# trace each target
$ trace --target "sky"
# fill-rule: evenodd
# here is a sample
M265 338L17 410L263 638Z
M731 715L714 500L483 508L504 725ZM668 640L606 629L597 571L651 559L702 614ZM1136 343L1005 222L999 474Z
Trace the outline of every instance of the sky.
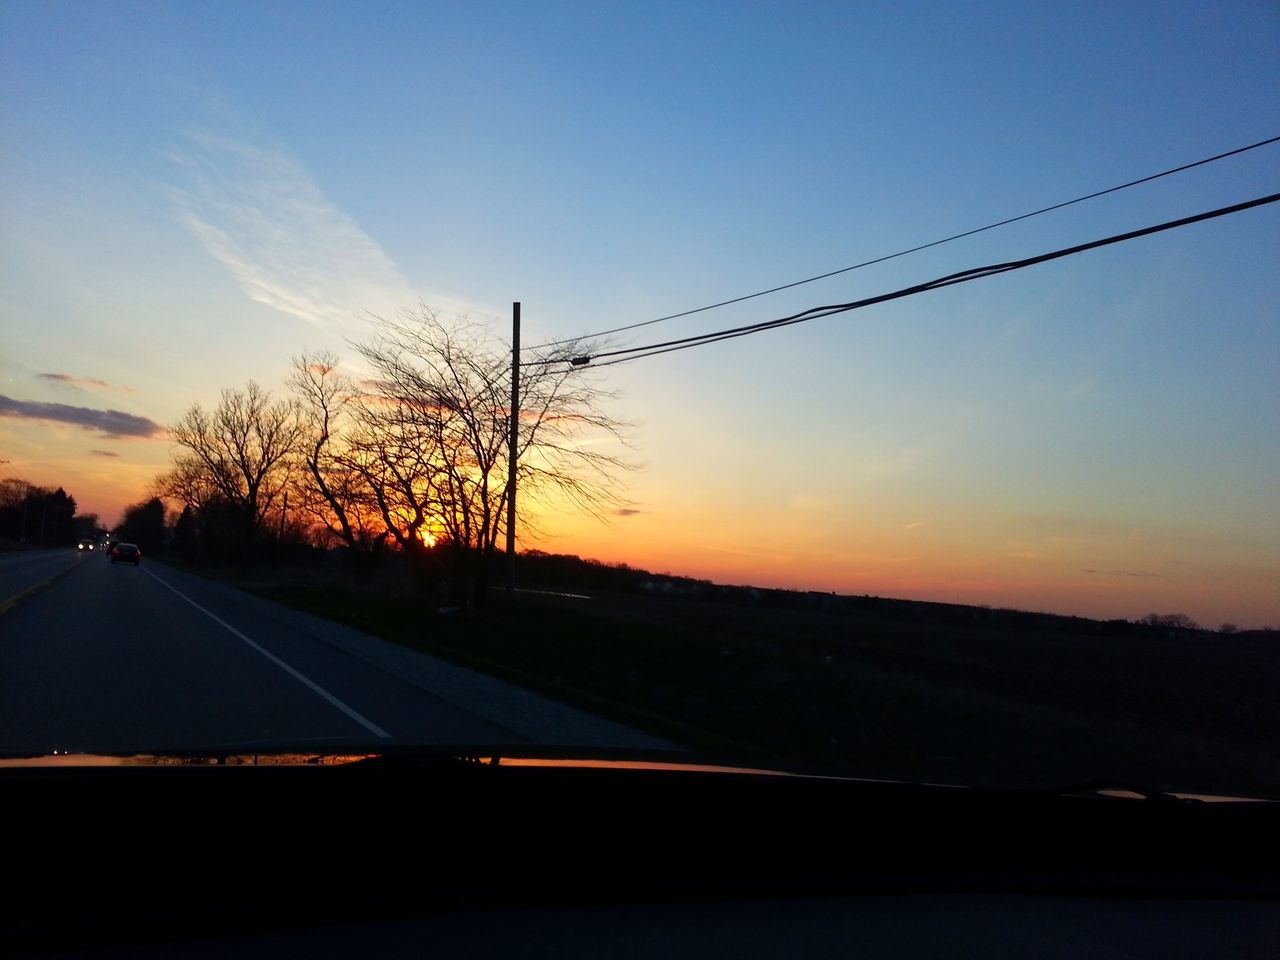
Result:
M854 3L6 3L0 6L0 454L0 474L67 488L85 510L114 521L170 460L165 424L251 379L282 394L292 356L326 348L350 359L370 320L425 304L447 315L464 313L508 337L512 301L521 301L524 344L642 322L865 261L1280 134L1280 7L1271 1L1198 4ZM1209 626L1280 624L1280 204L1008 274L764 334L588 373L620 394L611 412L633 424L625 509L606 522L546 508L527 546L714 580L1114 617L1183 611ZM1278 192L1280 143L1083 204L812 284L634 331L623 343L667 339L866 297L975 266L1016 259Z

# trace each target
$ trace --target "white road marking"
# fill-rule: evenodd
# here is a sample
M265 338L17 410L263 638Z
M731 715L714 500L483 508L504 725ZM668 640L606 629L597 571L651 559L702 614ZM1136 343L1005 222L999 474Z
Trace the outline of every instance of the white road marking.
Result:
M552 596L566 598L591 600L592 596L555 591L519 588L515 588L515 592L533 594Z
M221 618L199 604L149 570L144 568L144 572L220 625L312 690L327 701L380 738L390 739L391 735L385 731L260 645Z

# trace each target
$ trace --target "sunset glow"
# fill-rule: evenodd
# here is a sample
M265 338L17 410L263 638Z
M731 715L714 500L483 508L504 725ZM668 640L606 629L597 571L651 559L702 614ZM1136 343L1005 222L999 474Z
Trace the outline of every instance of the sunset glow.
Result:
M6 150L0 164L4 346L0 361L0 475L65 489L108 525L149 492L174 453L165 431L188 408L253 379L283 398L292 359L306 349L333 349L350 377L368 376L352 347L382 317L423 304L486 323L495 340L510 337L510 303L523 302L523 346L672 317L588 344L597 357L618 344L659 343L879 294L976 266L1006 262L1275 192L1277 145L883 263L879 258L1271 136L1280 77L1275 14L1189 11L1153 27L1149 13L1101 3L1081 12L1004 7L1000 32L961 11L933 10L927 37L893 7L823 6L783 31L766 11L723 18L721 5L694 5L668 30L640 8L601 4L545 16L541 8L438 9L407 26L393 8L329 7L305 55L292 46L292 15L264 10L251 31L208 9L155 18L153 8L12 6L3 13ZM609 412L631 424L626 446L584 428L580 440L628 460L606 517L587 516L566 498L525 491L519 546L729 583L944 601L1115 618L1179 610L1208 626L1280 624L1280 249L1275 205L1000 276L705 347L579 372L617 393ZM331 66L368 55L367 33L396 79L377 88ZM704 312L685 312L866 261L872 266ZM435 522L417 534L429 548L446 536Z

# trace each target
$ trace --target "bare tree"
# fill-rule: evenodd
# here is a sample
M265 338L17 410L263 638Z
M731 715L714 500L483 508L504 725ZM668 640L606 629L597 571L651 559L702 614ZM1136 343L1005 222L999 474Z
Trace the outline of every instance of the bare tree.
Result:
M357 448L353 447L353 429L358 420L360 395L349 377L338 371L339 357L329 352L304 353L295 360L290 385L299 400L302 424L298 453L302 465L297 480L299 510L362 558L373 558L392 532L382 519L382 512Z
M220 495L210 473L201 460L193 455L180 455L173 457L173 466L167 471L159 475L152 481L151 491L154 495L178 502L198 514L211 504Z
M1140 624L1171 629L1192 630L1200 629L1199 624L1189 616L1183 613L1158 614L1152 613L1136 621Z
M420 539L424 525L435 525L455 556L454 583L461 589L468 563L479 600L488 585L489 562L507 522L502 506L508 491L507 448L510 417L510 351L480 326L469 322L445 323L425 305L394 320L377 318L375 336L354 346L375 374L363 394L353 448L380 503L394 492L395 510L384 505L384 519L402 545ZM615 452L627 426L603 410L613 395L567 363L531 363L521 376L522 410L518 426L519 488L528 504L559 494L573 506L603 516L608 506L620 503L616 478L630 465ZM567 344L556 354L536 359L568 359L575 345Z
M176 490L183 488L194 497L196 490L211 491L237 508L241 515L246 539L246 561L252 561L265 519L289 484L292 461L303 428L297 400L272 401L269 393L251 381L243 391L223 389L219 405L210 413L197 404L192 406L170 430L171 438L186 451L174 461L178 477L170 477Z

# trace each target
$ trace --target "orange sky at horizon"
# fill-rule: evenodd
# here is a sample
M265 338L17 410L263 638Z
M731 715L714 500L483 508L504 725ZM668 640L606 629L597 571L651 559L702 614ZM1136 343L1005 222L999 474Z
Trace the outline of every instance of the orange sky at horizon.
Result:
M636 512L610 518L607 524L581 514L539 518L540 532L525 537L521 547L576 555L603 562L723 583L992 606L1109 619L1136 619L1149 613L1185 612L1207 627L1227 623L1255 627L1280 622L1273 570L1263 550L1243 561L1238 544L1217 542L1202 531L1128 530L1062 533L1072 527L1070 518L1024 516L992 510L980 516L945 515L923 520L906 511L865 517L843 516L819 528L799 511L777 510L766 523L752 528L750 511L735 513L719 503L693 501L677 509L633 508ZM1164 551L1169 551L1162 561L1145 560Z
M980 514L970 505L932 516L887 501L872 515L832 514L829 505L800 498L777 507L763 524L757 511L686 488L667 506L626 506L605 521L543 505L536 508L535 530L522 531L520 549L536 549L720 583L1004 607L1107 619L1135 619L1150 613L1184 612L1210 628L1226 622L1249 628L1280 622L1280 613L1265 556L1242 560L1239 543L1217 544L1197 530L1163 531L1124 526L1090 529L1065 517L1023 516L986 507ZM152 478L168 466L169 445L162 439L101 440L71 425L21 425L0 421L0 441L9 455L5 473L44 486L61 486L76 498L79 514L96 513L110 526L118 521L125 506L147 499ZM122 455L105 459L81 453L87 447L111 447ZM1142 560L1162 551L1168 552L1160 563ZM672 489L646 486L646 495Z
M111 525L171 463L165 425L251 380L283 398L294 358L332 355L353 378L374 376L361 354L379 324L423 310L476 322L458 342L484 346L505 371L517 299L526 364L573 340L593 359L571 368L626 429L636 469L619 476L620 513L604 525L551 502L521 545L724 582L967 603L1111 618L1182 612L1207 626L1280 624L1280 254L1274 128L1280 22L1268 4L1157 18L1129 4L1010 5L984 14L942 3L917 13L846 3L835 20L783 4L677 4L667 17L643 5L434 5L428 18L394 5L333 5L301 31L288 5L181 5L159 18L148 4L7 4L0 44L7 93L0 167L0 317L0 475L63 489ZM358 71L332 71L364 37L390 52ZM608 443L585 429L572 443Z

